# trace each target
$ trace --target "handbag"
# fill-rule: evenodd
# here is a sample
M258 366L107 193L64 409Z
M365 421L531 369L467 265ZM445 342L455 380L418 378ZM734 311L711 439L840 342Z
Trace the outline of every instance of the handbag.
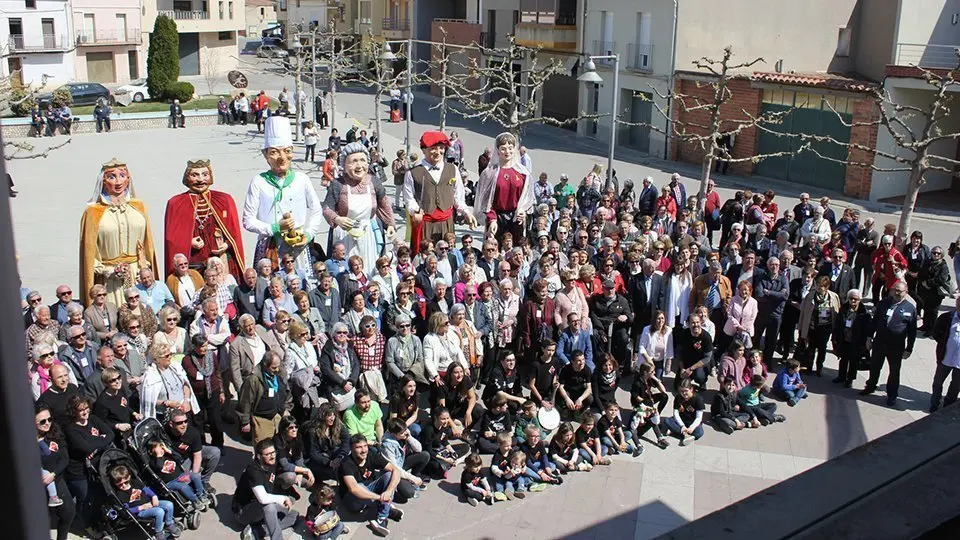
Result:
M793 358L803 366L808 367L812 366L815 351L810 347L806 340L801 340L797 343Z
M745 349L751 349L753 346L751 336L747 332L743 331L736 334L736 339L742 342Z
M953 257L958 253L958 244L955 240L955 242L951 242L948 247L948 256L952 258Z

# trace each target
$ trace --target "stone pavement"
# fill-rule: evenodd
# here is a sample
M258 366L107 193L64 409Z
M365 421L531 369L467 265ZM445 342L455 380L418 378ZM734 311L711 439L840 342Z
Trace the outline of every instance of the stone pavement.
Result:
M527 499L473 509L455 496L460 469L453 470L449 481L434 482L421 498L406 505L407 517L392 526L394 538L625 538L649 538L722 507L904 425L925 414L933 369L934 343L921 338L912 357L903 364L901 411L883 407L883 394L864 399L831 383L837 359L830 356L823 379L809 378L811 397L795 408L783 410L788 422L727 436L710 428L703 439L687 449L674 444L664 452L650 445L639 459L617 457L612 466L568 476L569 482ZM231 193L241 206L249 178L264 168L259 137L239 125L194 128L75 136L73 142L42 160L7 162L21 195L11 201L20 271L26 285L40 290L49 303L57 283L76 285L79 218L85 201L90 198L99 165L114 156L129 162L138 197L146 200L158 247L162 242L162 218L166 200L183 189L180 181L186 159L211 158L216 188ZM232 427L221 470L212 481L221 493L218 514L206 513L201 530L184 533L184 540L237 538L237 530L229 511L229 494L251 451ZM534 153L535 163L555 177L559 172L585 169L579 154L543 147ZM957 232L941 221L927 221L922 224L928 238L951 238ZM389 129L383 143L390 152L401 144ZM352 523L353 537L373 537L363 524ZM482 144L483 137L460 130L474 149ZM252 235L244 234L247 255L252 252ZM628 396L623 390L619 400L626 405ZM302 511L307 506L304 499L296 506Z

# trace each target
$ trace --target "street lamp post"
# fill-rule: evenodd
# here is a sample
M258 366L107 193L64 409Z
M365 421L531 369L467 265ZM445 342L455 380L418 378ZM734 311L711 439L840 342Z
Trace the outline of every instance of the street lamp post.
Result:
M412 99L412 80L413 58L413 48L412 37L406 41L407 45L406 89L404 103L407 110L405 121L405 147L406 155L410 156L411 134ZM390 43L402 43L399 41L385 41L385 48L380 57L381 61L387 62L396 60L397 56L390 50Z
M302 80L301 82L303 64L301 54L302 47L300 43L300 34L297 34L295 43L293 47L294 56L296 63L295 77L296 77L293 101L296 105L296 124L294 132L294 140L299 142L303 115L303 111L300 102L299 98L301 91Z
M602 83L603 80L596 71L595 60L607 60L612 59L614 63L613 68L613 90L611 116L611 123L608 152L607 175L606 187L614 187L615 190L619 191L619 186L614 183L613 170L614 154L616 142L616 132L619 103L619 54L611 54L613 55L590 56L588 61L583 66L584 71L577 79L578 81L596 84Z

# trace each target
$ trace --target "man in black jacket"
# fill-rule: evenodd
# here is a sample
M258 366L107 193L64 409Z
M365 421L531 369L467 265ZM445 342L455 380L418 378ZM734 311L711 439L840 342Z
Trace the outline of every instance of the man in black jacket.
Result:
M244 272L242 282L238 284L233 293L233 302L238 311L237 315L249 314L259 320L265 299L268 285L266 281L258 278L256 271L252 268L247 268Z
M662 275L656 273L656 263L650 258L642 260L642 272L630 278L628 293L634 312L633 337L638 337L645 326L649 325L656 311L665 309L666 286Z
M637 208L639 216L653 216L655 212L655 207L658 196L657 188L652 184L652 177L648 176L641 181L643 186L640 192L637 203Z
M625 374L630 372L630 330L634 317L634 313L628 301L621 295L616 293L614 280L608 279L602 283L603 294L593 298L590 313L595 333L601 333L600 341L606 346L606 340L610 339L609 348L610 352L620 365L621 369Z
M830 278L830 290L836 293L841 299L845 299L848 291L855 287L854 273L851 267L845 263L846 257L846 252L840 247L836 247L832 252L831 262L825 262L821 265L818 276L826 276Z
M795 221L802 226L805 221L813 217L813 206L810 202L810 197L808 193L801 193L800 198L800 202L793 208L794 217Z
M753 279L753 292L758 304L758 314L756 319L754 341L759 344L763 337L763 358L769 370L773 371L773 357L782 318L784 306L789 295L789 284L784 276L780 271L780 260L772 256L767 262L767 267L765 271L758 270Z
M886 385L887 405L895 408L899 389L901 364L903 360L909 357L913 349L917 332L917 313L914 305L907 300L907 284L901 280L894 284L888 297L879 302L875 310L874 327L871 333L874 339L868 339L867 343L872 352L870 376L860 395L870 395L876 390L884 360L890 369Z
M956 300L955 309L940 315L934 324L933 335L937 345L936 350L937 365L934 377L931 395L930 412L935 412L940 406L944 383L948 375L952 378L943 404L948 406L956 402L960 393L960 345L956 336L960 335L960 296Z

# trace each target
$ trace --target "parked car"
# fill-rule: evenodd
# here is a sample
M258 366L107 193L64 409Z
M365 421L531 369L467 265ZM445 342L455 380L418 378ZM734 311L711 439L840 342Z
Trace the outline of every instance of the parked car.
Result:
M266 44L260 47L257 51L257 56L261 58L286 58L290 55L287 51L276 45Z
M65 89L70 92L75 106L90 105L96 104L99 99L103 98L107 102L113 105L115 101L114 97L108 88L98 83L79 82L75 83L68 83L58 89ZM53 92L41 94L37 96L37 102L42 108L51 103L53 99Z
M121 86L116 89L115 93L118 97L124 95L129 95L133 102L141 102L150 98L146 78L141 78Z

